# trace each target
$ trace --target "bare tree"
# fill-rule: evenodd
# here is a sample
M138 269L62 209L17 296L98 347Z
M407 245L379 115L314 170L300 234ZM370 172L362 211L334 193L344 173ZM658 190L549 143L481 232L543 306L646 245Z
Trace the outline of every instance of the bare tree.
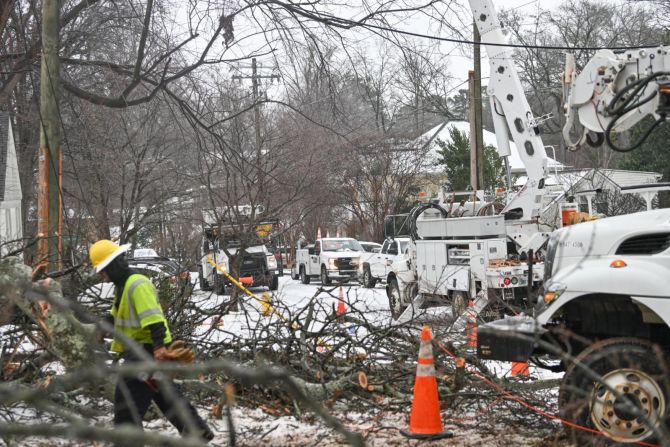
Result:
M358 230L356 234L371 240L380 241L384 239L384 216L400 213L411 188L415 186L418 178L427 169L426 156L427 149L419 142L389 136L385 139L376 140L362 139L356 147L352 148L355 154L347 165L344 177L344 200L347 208L352 214Z
M65 192L66 204L79 211L78 215L88 221L85 239L109 238L113 235L124 242L135 239L147 225L157 225L170 200L175 200L186 195L188 188L192 186L187 175L195 166L183 152L191 144L175 125L178 120L163 103L157 102L119 111L99 109L85 102L73 101L71 112L72 126L66 134L68 147L65 168Z

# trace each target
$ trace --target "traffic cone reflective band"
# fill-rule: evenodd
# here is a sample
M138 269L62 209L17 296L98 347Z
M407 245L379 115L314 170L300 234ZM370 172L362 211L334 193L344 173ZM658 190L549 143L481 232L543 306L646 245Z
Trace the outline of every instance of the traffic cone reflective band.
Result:
M515 376L520 375L525 376L529 376L529 366L528 362L512 362L511 376Z
M342 287L340 286L339 290L339 294L337 308L336 312L338 316L339 316L343 315L346 311L344 300L343 291Z
M474 304L472 300L468 301L467 317L466 330L467 340L467 344L468 348L477 349L477 324L476 317L474 311Z
M431 341L432 337L428 326L423 326L420 345L419 354L410 418L409 429L400 431L405 437L416 439L439 439L453 437L451 432L443 432L435 371Z

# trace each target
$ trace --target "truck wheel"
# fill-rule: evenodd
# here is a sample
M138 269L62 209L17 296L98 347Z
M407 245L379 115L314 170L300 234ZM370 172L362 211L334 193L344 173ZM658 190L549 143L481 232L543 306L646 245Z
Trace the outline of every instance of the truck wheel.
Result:
M331 280L328 278L327 271L324 265L321 268L320 280L321 278L322 285L329 285L331 284Z
M203 272L202 266L199 266L199 279L200 289L203 291L210 291L213 289L212 288L209 283L205 278Z
M369 265L366 265L364 268L362 283L363 287L368 288L374 288L376 284L376 279L372 277L372 276Z
M226 291L225 282L223 277L217 273L215 274L214 289L214 290L217 295L225 295Z
M667 424L670 404L666 377L661 366L664 359L660 359L649 341L625 337L602 340L591 345L576 357L576 361L566 371L559 393L559 410L562 417L568 421L600 431L605 437L567 426L566 428L577 445L589 445L606 446L641 442L654 443L658 442L653 427L660 423ZM578 366L578 362L600 376L600 380L596 381L591 378L584 369ZM614 394L613 389L619 392Z
M394 278L389 281L388 287L388 292L389 306L391 313L393 319L396 319L400 316L407 306L403 302L398 284L397 279Z
M278 289L279 277L275 275L273 275L270 283L269 288L272 291L274 291Z
M306 273L305 268L304 266L300 266L300 272L299 274L301 283L306 285L310 283L310 278Z

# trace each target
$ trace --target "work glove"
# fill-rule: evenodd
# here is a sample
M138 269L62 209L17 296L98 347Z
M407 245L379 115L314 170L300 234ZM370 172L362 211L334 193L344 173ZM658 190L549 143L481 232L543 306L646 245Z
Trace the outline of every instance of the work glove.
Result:
M184 363L191 363L194 361L195 355L192 349L188 348L184 341L179 340L172 343L167 349L165 354L164 359L170 361L174 361Z

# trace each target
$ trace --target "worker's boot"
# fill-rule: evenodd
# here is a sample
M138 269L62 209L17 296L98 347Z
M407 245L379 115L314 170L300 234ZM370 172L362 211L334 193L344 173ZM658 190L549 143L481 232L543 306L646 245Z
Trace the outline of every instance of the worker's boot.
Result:
M202 425L195 434L197 436L202 440L208 442L212 440L215 436L209 427L202 420ZM193 433L185 429L181 434L183 437L189 436L193 436Z

